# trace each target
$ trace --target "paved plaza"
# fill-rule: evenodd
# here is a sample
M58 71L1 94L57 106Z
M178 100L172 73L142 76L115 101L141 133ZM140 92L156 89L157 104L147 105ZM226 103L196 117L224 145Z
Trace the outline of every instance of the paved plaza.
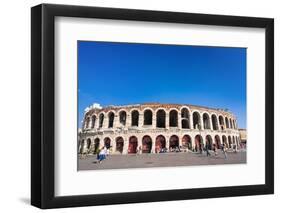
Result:
M246 163L246 152L244 151L235 153L231 152L227 152L227 157L226 159L221 151L219 151L216 157L212 151L211 156L207 157L204 151L203 154L187 152L183 153L172 153L150 154L144 154L136 155L138 154L122 155L109 155L102 163L98 163L96 159L96 155L91 155L78 159L78 170L91 170L114 169L139 168L164 167L185 166L208 165L231 164L237 164Z

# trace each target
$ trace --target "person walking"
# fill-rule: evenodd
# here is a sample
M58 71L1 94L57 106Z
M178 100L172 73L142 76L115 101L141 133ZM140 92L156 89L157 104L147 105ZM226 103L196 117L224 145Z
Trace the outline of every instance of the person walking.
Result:
M221 147L221 149L224 155L224 158L227 159L227 156L225 148L225 144L223 143Z
M103 147L100 151L98 155L98 162L101 163L102 163L102 161L106 159L107 150L106 147Z
M234 153L237 153L237 148L236 144L233 145Z
M213 144L213 150L216 157L217 155L217 148L215 144Z
M212 155L210 154L208 145L206 144L205 146L207 157L210 156Z

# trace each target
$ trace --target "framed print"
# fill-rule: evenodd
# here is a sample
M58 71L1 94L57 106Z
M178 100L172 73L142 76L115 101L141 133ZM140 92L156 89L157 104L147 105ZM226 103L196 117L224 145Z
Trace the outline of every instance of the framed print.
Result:
M246 17L108 8L43 4L31 8L31 78L32 133L31 142L31 204L40 208L52 208L175 200L269 194L274 193L274 20L269 18Z

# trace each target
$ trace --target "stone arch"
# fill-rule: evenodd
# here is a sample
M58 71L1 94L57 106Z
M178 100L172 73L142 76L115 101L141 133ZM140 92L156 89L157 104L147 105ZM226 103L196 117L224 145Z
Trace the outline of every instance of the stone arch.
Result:
M193 128L195 129L199 129L200 128L201 130L201 118L199 112L195 111L194 111L192 115L193 115Z
M99 128L102 128L103 127L104 117L104 113L101 113L99 116Z
M104 148L105 146L108 150L111 146L111 139L109 137L105 137L107 138L104 138Z
M148 109L147 108L144 112L144 125L152 125L152 118L153 114L152 110Z
M219 115L219 124L222 130L224 130L225 129L224 124L224 120L222 115Z
M100 139L99 138L95 138L94 141L94 153L95 155L98 151L100 146Z
M163 135L159 135L156 137L155 148L155 152L157 153L162 152L160 151L166 148L166 140L164 136Z
M206 144L205 145L206 149L211 150L213 149L213 144L212 137L209 135L207 135L206 138L206 143L205 141Z
M96 119L96 115L93 115L91 118L91 128L94 128L95 127Z
M121 125L125 126L126 124L127 114L125 110L121 110L119 113L119 121Z
M89 128L90 126L89 127L90 121L90 117L87 117L85 123L85 128Z
M182 144L183 148L188 148L186 149L192 150L192 140L190 136L188 135L184 135L182 139Z
M185 129L190 129L190 124L189 120L190 114L188 109L184 107L184 108L181 109L181 120L182 128Z
M232 123L233 125L232 120L230 117L229 121L229 125L232 130L233 126Z
M156 127L161 128L165 128L166 126L166 113L163 109L159 109L156 114Z
M172 127L177 127L178 125L178 111L173 109L171 111L170 109L169 116L169 126Z
M83 154L84 150L84 148L85 142L83 138L80 144L80 146L79 153L82 154Z
M219 135L215 135L215 139L214 137L215 141L215 145L217 149L220 149L221 147L221 140Z
M213 130L218 130L218 123L217 116L214 114L212 114L211 119L212 117L212 122Z
M87 151L90 151L91 147L91 139L89 137L87 140L87 144L86 145Z
M131 126L138 126L139 124L139 112L137 110L133 110L131 113L131 120L132 118L131 122Z
M210 117L207 113L203 113L203 123L204 129L210 129Z
M228 147L231 148L232 148L232 140L231 136L228 136Z
M116 151L122 154L123 152L124 145L124 141L123 137L119 136L121 137L117 137L115 140L116 144Z
M131 136L129 139L128 154L133 154L137 153L138 141L137 137L135 136Z
M203 139L201 135L196 135L195 138L195 151L199 151L203 149Z
M176 149L174 148L179 148L179 137L176 135L172 135L169 140L169 148Z
M226 146L224 147L228 148L227 138L224 134L222 137L222 143Z
M115 117L114 112L113 113L112 111L108 113L108 128L113 128L114 120L114 115Z
M236 129L236 124L234 119L232 120L233 124L233 129Z
M227 117L225 117L225 120L226 128L229 128L229 121Z
M232 136L232 141L235 146L236 142L235 144L235 138L236 137Z
M150 136L146 135L142 138L142 153L151 153L152 145L152 138Z

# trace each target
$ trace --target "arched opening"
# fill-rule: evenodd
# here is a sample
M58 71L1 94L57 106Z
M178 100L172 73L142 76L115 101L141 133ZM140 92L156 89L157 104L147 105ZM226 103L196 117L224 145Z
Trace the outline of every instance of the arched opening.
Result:
M138 126L139 120L139 112L137 110L133 110L135 111L132 111L131 116L132 119L131 124L133 126Z
M206 149L211 150L213 149L213 146L212 143L213 145L212 141L212 137L209 135L207 135L206 138Z
M87 117L85 123L85 128L89 128L90 121L90 117Z
M189 113L188 109L184 108L181 110L181 117L182 121L181 119L182 127L184 129L190 129L189 118Z
M111 139L108 137L107 136L104 140L104 145L108 150L111 146Z
M99 115L99 128L102 128L103 127L104 115L103 113Z
M91 139L89 137L87 140L87 150L89 151L91 147Z
M79 153L82 154L84 149L85 141L83 139L80 144L80 146Z
M229 125L231 129L233 128L232 123L233 125L232 120L230 117L229 122L230 125Z
M135 136L131 136L129 139L128 154L133 154L137 153L138 140L137 139Z
M201 150L202 150L203 146L203 139L201 135L196 135L195 138L195 151L197 152Z
M236 145L235 138L233 135L232 139L233 145Z
M200 114L198 112L194 112L193 115L193 128L196 129L201 129Z
M220 149L221 147L220 137L217 135L215 137L215 145L217 149Z
M142 140L142 153L151 153L152 145L152 140L150 136L144 136Z
M231 136L228 136L228 147L231 148L232 148L232 141Z
M91 124L91 128L94 128L95 126L96 120L96 116L94 115L93 114Z
M156 153L163 152L163 149L167 148L166 147L166 140L164 136L162 135L160 135L156 137L156 141L155 148L156 150L155 151Z
M112 112L111 111L108 115L108 128L112 128L113 127L114 119L114 113Z
M210 129L210 119L208 114L206 113L204 113L203 116L203 121L204 129Z
M126 119L127 115L125 111L121 111L119 114L119 119L120 125L121 123L124 127L126 124Z
M165 128L166 116L166 112L163 110L161 109L157 111L156 116L156 127L161 128Z
M169 148L175 149L179 148L179 140L178 136L174 135L172 135L169 140Z
M228 148L227 139L225 135L223 135L222 138L223 143L226 148Z
M225 120L226 128L229 128L229 121L227 117L225 117Z
M223 129L224 131L224 120L222 116L220 114L219 119L219 123L222 131Z
M212 117L212 122L213 130L218 130L218 123L216 115L213 114L211 117Z
M175 110L171 110L169 114L169 126L172 127L177 127L178 125L178 112Z
M184 135L182 139L182 144L183 148L185 148L191 150L192 150L192 144L191 137L188 135Z
M124 139L121 137L117 137L116 140L116 151L122 154L123 153L124 143Z
M96 154L98 152L100 144L100 139L98 138L97 137L94 141L94 154Z
M152 125L152 111L150 110L145 110L144 113L144 125Z

